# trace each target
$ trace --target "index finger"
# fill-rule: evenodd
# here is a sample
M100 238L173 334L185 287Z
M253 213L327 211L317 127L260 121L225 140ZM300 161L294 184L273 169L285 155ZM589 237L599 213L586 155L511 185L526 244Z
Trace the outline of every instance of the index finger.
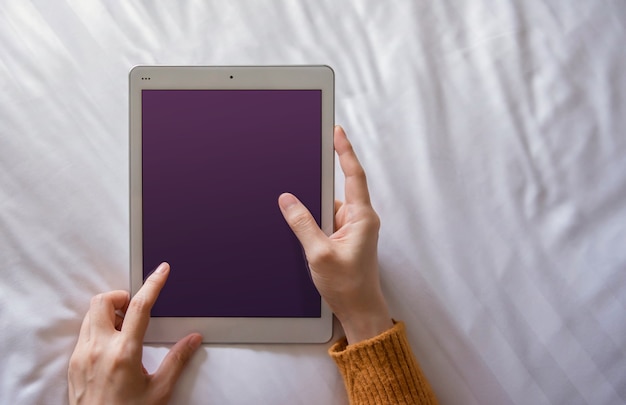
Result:
M125 315L122 327L122 332L129 335L140 342L142 342L150 319L150 312L157 299L159 294L167 279L169 273L170 267L168 263L161 263L153 273L148 276L143 285L131 300Z
M346 203L353 203L370 204L370 199L365 172L362 167L355 153L353 148L341 126L336 126L334 132L334 146L339 158L339 162L345 177L345 195Z

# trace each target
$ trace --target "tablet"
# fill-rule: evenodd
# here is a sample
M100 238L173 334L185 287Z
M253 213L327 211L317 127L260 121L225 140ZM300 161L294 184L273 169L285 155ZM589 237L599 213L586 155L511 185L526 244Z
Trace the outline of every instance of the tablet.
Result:
M328 66L233 67L169 66L137 66L130 71L130 254L131 290L135 295L147 276L164 260L172 267L168 280L152 310L150 322L145 338L146 342L174 342L191 332L201 332L206 343L326 343L332 337L332 314L313 284L301 246L282 216L277 201L282 192L291 192L305 204L326 234L333 232L334 170L333 128L334 124L334 73Z

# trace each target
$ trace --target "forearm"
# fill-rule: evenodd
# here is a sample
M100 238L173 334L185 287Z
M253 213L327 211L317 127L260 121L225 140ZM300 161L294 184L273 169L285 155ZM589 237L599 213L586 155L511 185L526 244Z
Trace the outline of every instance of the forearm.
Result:
M382 404L437 404L437 401L410 348L403 323L399 322L390 329L375 337L355 344L348 345L346 339L342 339L330 348L329 353L336 363L343 377L351 404L357 405Z

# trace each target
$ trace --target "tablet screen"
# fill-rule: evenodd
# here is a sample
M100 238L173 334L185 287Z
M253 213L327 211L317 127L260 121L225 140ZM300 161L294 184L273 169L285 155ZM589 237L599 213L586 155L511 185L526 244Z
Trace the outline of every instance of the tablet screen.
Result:
M141 97L142 130L143 272L145 278L161 261L168 261L173 269L152 312L154 317L320 317L321 299L311 280L300 244L284 220L276 202L282 192L292 192L307 206L319 225L321 213L321 90L144 90Z

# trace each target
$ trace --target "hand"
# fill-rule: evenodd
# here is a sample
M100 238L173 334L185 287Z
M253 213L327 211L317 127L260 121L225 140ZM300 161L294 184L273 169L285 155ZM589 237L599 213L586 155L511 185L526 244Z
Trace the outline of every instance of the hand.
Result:
M90 308L83 321L77 344L70 360L68 372L69 404L167 404L175 384L188 360L201 343L202 338L198 333L188 335L173 346L156 372L150 376L142 364L143 339L148 325L151 310L167 278L170 268L167 263L162 263L146 280L141 288L131 300L127 291L114 291L98 295L92 298ZM125 317L119 316L125 312Z
M377 244L380 221L370 202L365 173L358 160L350 143L341 127L336 126L334 132L334 143L345 178L345 203L335 201L335 232L328 237L323 233L306 207L292 194L286 193L279 196L279 205L285 219L303 246L309 265L314 283L321 295L329 305L343 326L347 339L350 344L376 336L393 326L387 305L380 288L377 253Z

